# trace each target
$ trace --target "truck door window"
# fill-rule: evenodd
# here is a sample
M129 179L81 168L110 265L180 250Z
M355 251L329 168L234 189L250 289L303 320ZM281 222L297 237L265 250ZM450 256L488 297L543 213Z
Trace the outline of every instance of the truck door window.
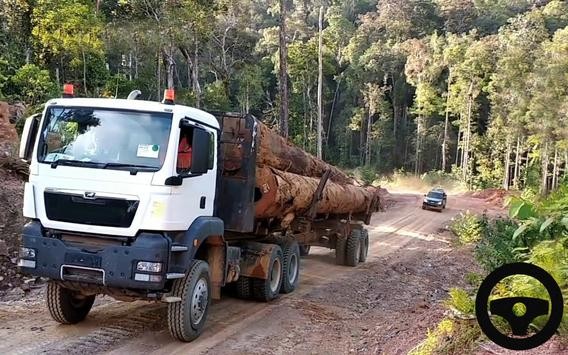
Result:
M177 174L187 174L190 172L192 159L192 157L193 128L187 127L181 127L180 138L178 146L177 167Z

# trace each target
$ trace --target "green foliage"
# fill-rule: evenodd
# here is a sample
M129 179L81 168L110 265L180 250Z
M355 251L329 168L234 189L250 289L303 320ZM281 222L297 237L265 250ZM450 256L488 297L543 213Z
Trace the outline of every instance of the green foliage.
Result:
M564 299L568 296L567 288L568 284L568 239L564 238L563 239L551 241L543 241L537 244L527 255L527 261L541 267L549 273L555 280L563 291ZM522 296L549 299L548 293L542 284L534 278L528 276L519 275L508 278L504 281L505 285L504 291L498 297L517 296ZM568 317L566 313L567 307L566 305L560 329L561 333L564 335L568 334ZM547 319L544 315L536 318L533 323L537 328L541 329L546 323Z
M425 340L409 352L410 355L454 354L461 353L466 353L473 350L479 337L481 336L481 331L476 322L468 320L459 320L444 318L436 327L433 331L428 330L427 336Z
M204 105L207 109L212 110L216 110L225 111L229 110L230 106L230 102L227 93L225 85L222 81L218 80L210 84L205 87L203 99L204 99Z
M542 186L543 144L549 143L549 159L556 149L562 166L568 137L566 93L568 89L568 22L566 1L554 0L538 4L531 0L407 0L356 0L327 3L323 24L322 59L322 103L324 158L334 164L351 168L366 165L384 174L400 169L414 172L415 178L403 177L421 190L437 184L451 189L499 187L504 183L506 148L512 148L511 159L515 154L517 140L521 157L517 188ZM31 87L25 80L76 84L76 95L112 97L125 97L132 89L141 89L144 99L160 99L166 85L174 85L178 102L208 109L250 112L274 126L280 118L279 47L279 4L252 0L114 1L64 0L0 1L0 97L6 101L23 100L34 109L53 94L46 86ZM318 2L290 1L287 17L289 114L289 139L309 152L315 152L318 109ZM437 177L439 169L447 172L453 163L457 174ZM442 170L442 143L446 135L445 165ZM28 65L34 65L41 70L33 72ZM551 230L553 222L543 232Z
M455 313L460 316L465 316L470 317L474 315L475 311L475 302L473 298L463 289L459 288L451 288L449 292L449 299L445 300L445 305L449 308Z
M373 168L369 166L364 166L360 168L360 170L361 178L365 184L366 185L372 185L374 181L375 181L377 177L376 170Z
M512 262L519 261L518 253L515 251L524 246L513 240L512 236L518 227L517 223L510 219L498 218L493 220L489 220L484 216L483 227L483 236L475 248L475 255L477 260L486 271L490 272L500 266Z
M56 96L58 92L57 86L51 79L48 71L41 68L33 64L27 64L20 68L15 73L10 79L10 85L12 97L18 100L26 102L32 105L36 105L46 101L48 99Z
M475 243L482 239L483 235L483 222L481 218L475 214L468 211L462 212L457 216L453 218L449 228L458 238L459 244L465 245Z

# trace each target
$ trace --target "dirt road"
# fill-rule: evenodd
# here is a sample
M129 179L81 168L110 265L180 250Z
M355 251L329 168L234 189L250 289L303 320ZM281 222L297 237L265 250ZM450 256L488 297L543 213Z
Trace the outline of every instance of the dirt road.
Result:
M442 300L446 297L449 287L463 283L464 275L473 270L469 253L452 248L449 233L441 231L459 211L468 208L480 210L486 207L480 199L448 197L448 208L442 213L420 210L421 196L409 194L395 195L397 202L388 212L376 214L369 229L370 249L368 262L355 268L334 265L334 251L313 247L311 255L303 259L300 286L295 292L268 304L225 297L214 304L209 314L206 330L198 340L188 344L173 341L166 330L164 305L141 302L123 303L106 298L100 299L84 323L71 326L61 326L52 321L43 303L42 288L19 300L0 302L0 354L55 353L87 353L102 352L116 354L139 353L173 354L222 353L262 354L267 353L345 353L349 351L367 353L405 353L423 339L427 328L433 326L443 315Z

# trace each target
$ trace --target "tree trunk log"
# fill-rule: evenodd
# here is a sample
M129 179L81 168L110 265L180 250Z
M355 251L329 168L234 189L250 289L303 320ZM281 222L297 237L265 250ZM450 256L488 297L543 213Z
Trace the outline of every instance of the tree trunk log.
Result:
M340 184L352 184L354 181L343 172L337 168L307 153L298 147L293 145L263 124L258 121L260 135L259 150L257 154L257 166L268 166L280 170L308 177L321 177L326 170L331 169L331 180Z
M255 205L255 218L270 218L275 217L292 219L296 216L305 215L308 211L319 183L320 179L311 177L303 176L267 167L257 167L256 174L256 185L262 195ZM377 211L380 207L378 190L372 187L367 188L350 185L340 185L328 180L323 191L322 198L318 203L316 211L319 214L353 214Z

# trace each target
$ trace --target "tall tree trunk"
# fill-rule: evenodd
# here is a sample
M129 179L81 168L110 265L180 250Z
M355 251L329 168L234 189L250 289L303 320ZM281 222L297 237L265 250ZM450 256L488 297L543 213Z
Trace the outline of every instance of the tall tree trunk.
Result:
M509 189L510 171L510 161L511 147L511 143L510 139L507 139L507 145L505 154L504 159L504 171L503 184L503 189L507 190Z
M553 167L552 186L552 190L556 189L557 185L557 179L558 169L557 165L558 159L558 149L559 148L555 147L554 154Z
M456 167L459 167L459 162L461 161L460 156L460 146L462 133L461 128L461 126L458 130L456 143L456 147L455 162Z
M157 97L158 101L161 101L161 55L161 51L162 50L158 49L157 54L157 73L156 77L157 81Z
M186 62L186 68L187 84L187 88L191 90L193 85L192 80L192 70L193 64L189 50L185 47L181 46L180 47L179 49Z
M415 149L415 175L419 175L420 171L421 156L422 134L422 116L419 114L417 122L416 146Z
M465 134L465 146L463 149L463 161L462 166L463 176L463 180L466 181L468 180L469 168L470 151L471 133L471 123L473 104L473 94L472 96L473 88L473 81L471 81L470 86L468 92L467 115L467 128Z
M83 67L83 80L84 92L86 96L88 96L87 85L87 68L86 55L84 49L82 49Z
M324 7L321 5L319 15L319 36L318 59L318 93L317 97L318 105L318 113L317 136L317 157L321 159L322 157L322 133L323 129L322 114L322 101L323 79L323 70L322 49L323 45L322 41L323 37L322 35L323 27L323 19Z
M172 48L171 46L166 49L167 48L163 48L163 55L165 60L166 68L166 78L167 82L166 82L168 90L169 89L174 88L175 84L174 85L174 80L175 62L173 58Z
M513 185L515 189L519 189L519 185L520 161L521 137L517 135L517 143L515 152L515 164L514 168Z
M452 71L450 67L448 76L447 93L446 107L445 112L445 116L444 133L442 147L442 171L446 172L446 163L447 149L447 145L449 137L448 138L449 122L449 110L450 92L450 88L452 77Z
M563 177L564 177L568 176L568 150L565 150L564 153L564 166Z
M371 144L372 124L372 115L369 113L367 121L366 139L365 146L365 164L366 166L370 166L371 162Z
M543 148L541 152L541 161L542 167L541 172L542 176L540 192L542 195L546 195L548 192L548 165L549 161L548 156L548 141L546 141Z
M329 139L330 135L333 116L337 99L340 85L341 81L341 75L336 83L336 87L329 117L326 138L326 146L330 145L329 144Z
M287 139L288 136L288 91L287 74L287 61L286 20L287 13L286 4L286 0L280 0L280 24L279 45L280 67L279 80L280 78L280 134Z
M197 37L194 40L194 52L193 67L192 76L193 90L196 100L196 107L200 109L201 103L201 88L199 82L199 43Z

